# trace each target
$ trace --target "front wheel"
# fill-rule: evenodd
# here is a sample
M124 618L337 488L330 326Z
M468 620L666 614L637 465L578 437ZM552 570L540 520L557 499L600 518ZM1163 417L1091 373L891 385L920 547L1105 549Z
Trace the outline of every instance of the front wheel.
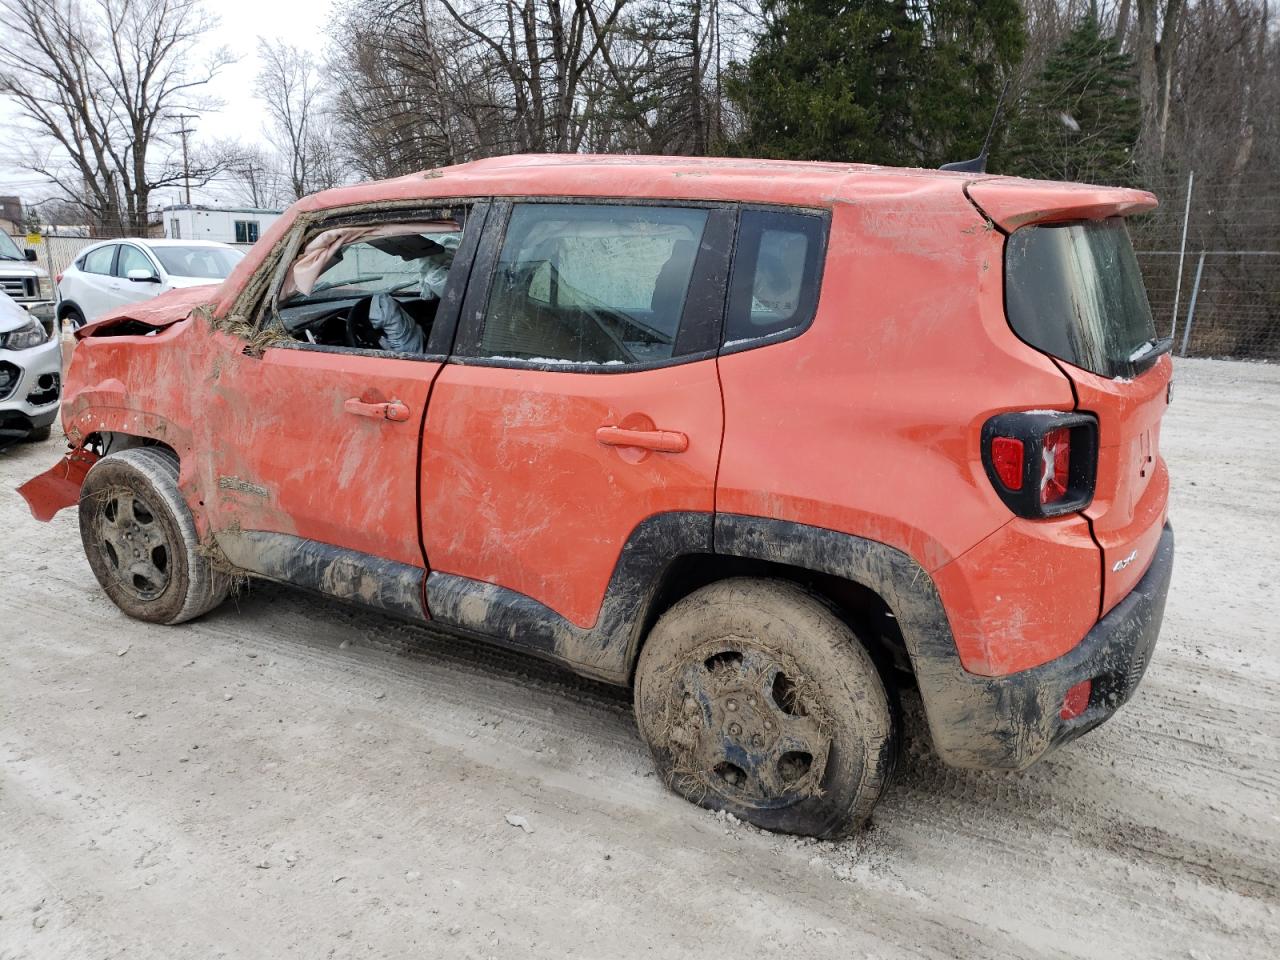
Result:
M220 603L229 591L230 577L215 568L200 548L193 517L178 487L179 463L173 452L156 447L139 447L110 454L93 465L82 486L79 508L80 531L87 558L100 585L120 609L133 618L174 625L201 615Z
M892 705L874 663L854 633L819 599L794 584L775 580L735 579L711 584L683 599L660 618L647 640L637 667L634 697L638 725L668 786L697 805L730 813L764 829L827 838L849 835L866 821L890 777L896 756L896 733Z

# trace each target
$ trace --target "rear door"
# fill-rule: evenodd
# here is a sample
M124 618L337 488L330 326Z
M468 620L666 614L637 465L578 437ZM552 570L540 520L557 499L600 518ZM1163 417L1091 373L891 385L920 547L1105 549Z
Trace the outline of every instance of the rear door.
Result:
M1152 561L1167 515L1168 471L1159 453L1160 425L1167 406L1172 366L1166 340L1158 342L1140 271L1122 218L1112 218L1025 226L1011 233L1006 246L1006 304L1012 329L1028 343L1059 359L1074 388L1079 411L1093 414L1098 419L1099 447L1094 499L1085 512L1102 553L1103 592L1102 613L1106 613L1134 587Z
M723 419L716 360L735 211L730 206L567 201L502 204L494 212L474 268L454 355L436 380L424 433L422 530L433 573L427 592L434 616L436 573L449 574L480 587L491 584L532 599L581 628L594 626L621 552L642 521L662 513L693 512L711 517Z
M112 290L114 265L119 244L105 244L90 251L84 256L75 289L71 290L67 298L72 300L79 306L87 321L94 321L117 305Z

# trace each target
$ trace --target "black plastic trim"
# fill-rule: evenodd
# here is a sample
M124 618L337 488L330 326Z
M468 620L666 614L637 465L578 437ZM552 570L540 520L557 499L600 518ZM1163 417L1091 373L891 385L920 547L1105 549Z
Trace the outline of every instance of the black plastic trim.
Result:
M329 344L315 344L303 341L291 340L270 343L265 349L288 349L322 353L329 353L350 356L365 356L378 359L393 359L414 361L443 363L448 357L438 354L403 352L375 349L360 348Z
M1093 498L1096 480L1098 445L1098 427L1096 418L1088 414L1057 411L999 413L985 422L981 434L982 460L992 486L1009 509L1019 516L1031 519L1051 518L1087 509ZM1070 429L1070 455L1067 494L1060 500L1047 505L1040 502L1040 472L1044 437L1050 432L1062 428ZM1024 448L1022 487L1016 490L1008 488L997 474L992 457L992 441L999 436L1021 440Z
M758 559L840 577L873 590L886 603L899 625L922 697L936 753L951 765L989 769L1022 769L1052 749L1099 725L1130 699L1145 670L1158 635L1172 569L1174 539L1167 525L1149 567L1137 586L1066 655L1035 668L998 678L973 674L963 669L944 607L932 578L908 554L880 542L795 522L731 514L672 512L655 515L638 524L622 549L595 625L580 628L535 599L497 585L439 571L428 574L425 586L435 624L458 633L518 649L564 664L576 672L621 685L628 683L654 600L670 565L683 556L713 554ZM419 621L427 620L422 602L424 569L284 534L250 531L216 535L229 562L259 575ZM1067 690L1086 678L1094 682L1094 693L1084 714L1064 721L1059 714Z
M586 628L578 626L535 599L496 584L432 570L427 579L427 600L434 622L563 663L580 673L620 685L626 684L639 649L647 612L670 564L683 555L712 553L712 514L700 512L669 512L650 516L635 527L621 551L595 624Z
M476 202L469 210L464 221L463 236L448 277L445 290L432 325L427 344L429 354L444 359L452 350L460 315L480 244L491 207L490 202ZM452 269L460 265L463 269Z
M218 545L230 564L253 574L418 621L427 620L422 600L425 569L337 546L282 533L249 530L220 532L214 535Z

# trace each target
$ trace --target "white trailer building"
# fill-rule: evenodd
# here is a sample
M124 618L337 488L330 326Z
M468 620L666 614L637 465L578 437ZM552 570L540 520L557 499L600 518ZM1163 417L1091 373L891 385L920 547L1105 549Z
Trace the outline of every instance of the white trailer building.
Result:
M283 214L282 210L249 208L227 208L198 205L174 205L163 208L164 236L169 239L196 239L243 245L255 243L274 221Z

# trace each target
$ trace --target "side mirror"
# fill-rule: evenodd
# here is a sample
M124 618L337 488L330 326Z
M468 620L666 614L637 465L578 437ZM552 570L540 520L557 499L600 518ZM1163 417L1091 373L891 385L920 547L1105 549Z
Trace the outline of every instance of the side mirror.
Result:
M132 269L127 271L127 279L133 282L148 282L159 283L161 279L150 270L142 268Z
M24 252L26 261L31 262L37 262L37 253L34 249L26 248Z

